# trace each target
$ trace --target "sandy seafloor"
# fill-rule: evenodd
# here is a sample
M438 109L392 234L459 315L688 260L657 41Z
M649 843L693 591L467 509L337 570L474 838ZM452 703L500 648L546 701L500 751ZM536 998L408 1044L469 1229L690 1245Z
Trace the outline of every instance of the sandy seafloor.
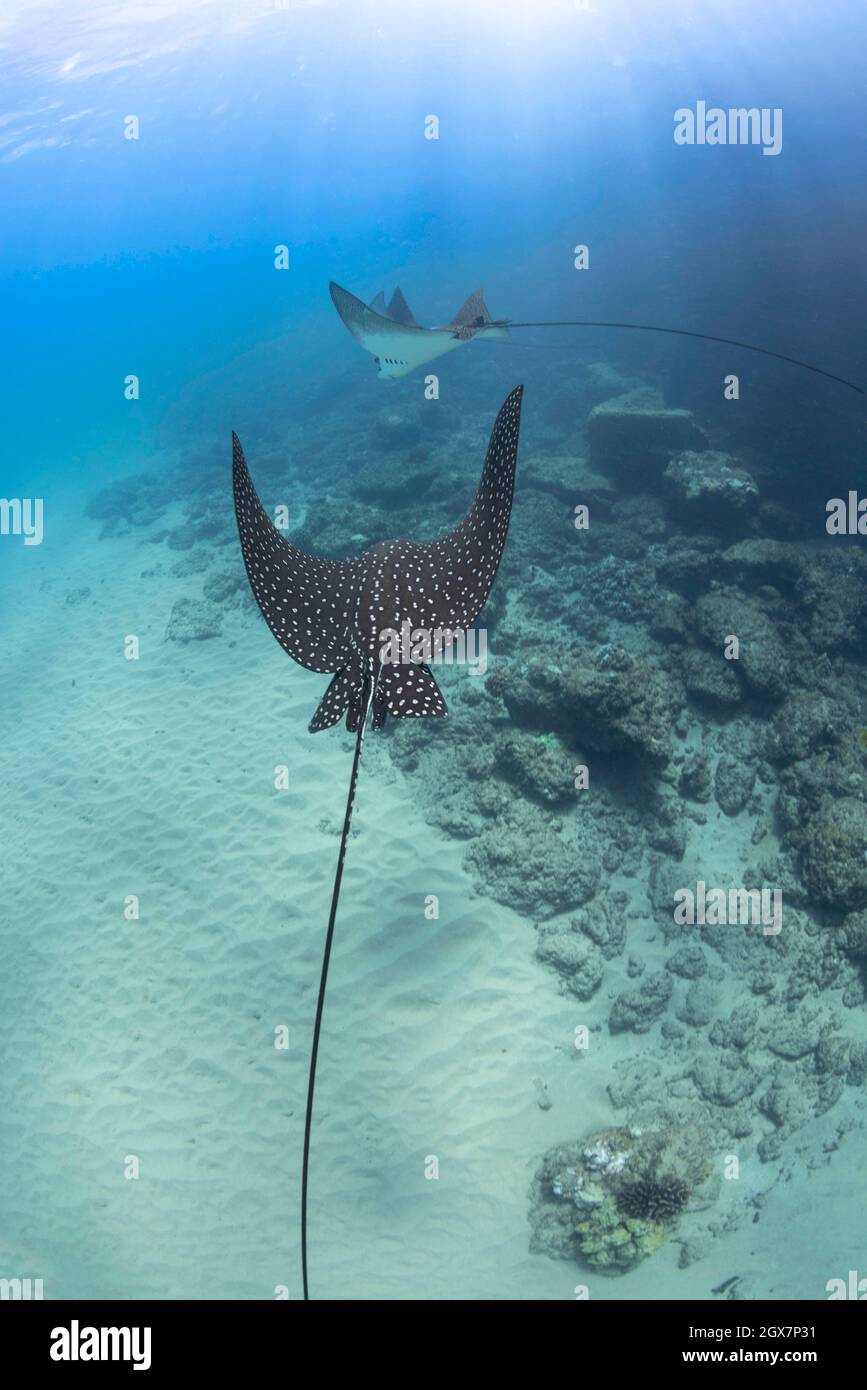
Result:
M0 670L6 835L2 918L4 1066L0 1075L4 1265L44 1277L49 1297L271 1298L278 1283L300 1296L297 1230L302 1116L315 990L350 760L345 730L312 738L305 732L324 680L288 662L250 611L227 613L219 661L212 642L168 643L163 638L172 606L188 589L137 535L98 540L99 524L85 520L17 566L8 593ZM599 1034L585 1057L571 1047L575 1008L534 953L530 922L477 892L461 866L462 847L424 819L406 780L372 734L367 742L343 892L321 1050L312 1164L311 1287L314 1298L559 1299L589 1277L572 1263L528 1253L528 1187L541 1151L613 1121L605 1088L616 1060L651 1046L647 1036ZM863 1125L863 1095L849 1088L832 1111L800 1129L796 1148L814 1159L763 1167L754 1156L721 1199L721 1216L749 1189L771 1188L758 1223L741 1218L701 1262L681 1270L674 1241L625 1276L589 1275L592 1299L701 1298L736 1273L747 1279L752 1297L822 1298L816 1271L845 1276L862 1248L849 1197L863 1184L860 1140L837 1146L840 1128ZM708 863L718 863L722 814L714 807L702 835ZM275 1052L272 1030L283 1023L291 1030L289 1051ZM440 894L440 920L424 920L424 897ZM124 636L140 637L141 660L123 659ZM140 921L124 920L124 898L140 897ZM274 791L274 768L290 767L290 788ZM126 1155L140 1159L140 1179L124 1179ZM427 1155L440 1159L439 1181L423 1177ZM605 988L627 982L617 960ZM70 605L65 596L85 586L90 596ZM552 1104L540 1109L540 1082Z

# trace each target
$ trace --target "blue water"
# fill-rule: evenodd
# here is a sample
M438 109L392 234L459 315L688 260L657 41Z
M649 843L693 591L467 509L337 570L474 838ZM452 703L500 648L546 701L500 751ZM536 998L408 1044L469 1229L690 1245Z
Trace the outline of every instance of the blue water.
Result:
M601 0L591 3L318 4L172 0L153 8L90 0L47 9L7 0L0 18L0 268L4 325L0 361L4 435L0 493L45 499L45 540L40 550L0 538L8 625L3 647L7 772L16 764L6 902L10 977L25 984L34 931L46 970L63 920L82 919L81 950L100 962L100 935L86 891L122 893L123 873L102 891L98 834L85 873L71 888L38 832L41 799L53 800L51 741L74 744L82 771L97 724L111 725L111 706L80 719L58 684L54 710L40 709L38 779L27 785L29 700L55 672L99 683L99 670L77 668L65 588L131 582L149 565L150 548L103 540L85 508L104 487L145 471L148 493L231 515L228 441L231 430L288 485L299 518L350 483L356 466L376 455L376 421L393 410L415 418L424 373L387 384L341 325L327 293L333 279L367 301L399 284L421 323L444 323L478 284L495 318L631 320L754 342L867 386L863 57L867 20L857 3L792 0ZM480 442L508 389L525 382L525 456L579 453L586 411L571 420L567 397L588 363L604 362L699 416L721 444L753 456L788 429L801 440L784 493L822 504L833 488L807 474L812 460L833 473L835 487L863 485L862 397L781 361L670 336L555 329L516 331L511 344L472 344L438 365L441 398L467 432L458 462L467 481L478 475ZM189 1267L207 1260L220 1296L265 1297L283 1279L297 1298L297 1211L289 1212L267 1275L245 1262L245 1241L183 1246L140 1276L111 1266L112 1227L76 1257L73 1234L99 1196L86 1178L70 1207L62 1144L20 1142L51 1054L10 1090L0 1132L3 1180L16 1190L7 1241L54 1268L53 1295L191 1296L202 1289ZM771 158L756 147L678 147L673 140L673 111L699 102L783 110L783 150ZM523 1297L569 1297L573 1276L525 1273L527 1156L506 1176ZM299 1043L291 1125L278 1107L256 1118L289 1194L296 1183L304 1041ZM412 1292L399 1282L400 1241L346 1295L426 1297L425 1261L411 1261ZM166 625L141 588L137 606L95 608L89 635ZM248 639L203 643L212 680L233 677L263 633L251 624ZM196 844L197 802L184 818L192 849L218 865L232 838L233 794L225 791L224 836ZM266 1187L276 1233L282 1196L260 1172L234 1219L240 1229ZM156 861L179 830L156 796L148 831ZM573 1106L539 1132L537 1152L584 1129ZM138 711L145 721L173 700L171 663ZM41 1032L22 992L10 985L19 1039ZM321 921L333 855L330 841L309 909ZM301 1036L309 1019L317 951L312 948L297 1023ZM75 797L51 819L53 842L83 813ZM722 402L722 377L740 374L741 414ZM35 919L27 903L33 874L46 892ZM813 1295L807 1280L782 1296L823 1297L824 1265ZM576 244L590 246L590 270L573 268ZM510 1297L493 1274L478 1297ZM42 1153L40 1180L15 1166ZM615 1293L609 1284L599 1297L646 1297L646 1286ZM123 398L127 375L140 378L140 400ZM430 1297L449 1297L448 1273L432 1282ZM439 140L423 138L428 115L440 118ZM287 246L289 270L274 269L275 247ZM834 1216L845 1224L846 1200L830 1194ZM129 115L140 119L139 139L123 138ZM237 549L226 545L220 563L239 565ZM831 465L852 448L850 473ZM312 793L301 818L322 814ZM174 759L197 760L181 739ZM111 795L97 821L111 823ZM14 620L26 594L28 622ZM138 1080L127 1079L132 1114ZM355 1244L351 1213L342 1236ZM208 1062L222 1065L216 1039Z

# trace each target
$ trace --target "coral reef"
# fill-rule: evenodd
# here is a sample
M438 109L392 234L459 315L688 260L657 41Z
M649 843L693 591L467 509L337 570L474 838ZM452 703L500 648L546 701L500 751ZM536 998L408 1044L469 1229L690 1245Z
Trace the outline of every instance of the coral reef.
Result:
M604 960L600 951L585 937L580 934L575 922L564 926L559 923L540 926L537 939L537 955L540 959L550 963L560 972L566 989L580 999L585 1001L591 999L602 983L604 971Z
M699 521L711 521L721 526L743 525L746 518L758 508L759 489L750 474L731 456L718 451L686 451L672 460L665 469L663 479L676 509Z
M555 1147L543 1156L531 1193L531 1249L564 1258L573 1258L607 1274L624 1273L651 1255L671 1236L693 1193L708 1181L710 1169L705 1138L700 1129L671 1124L652 1131L634 1127L614 1127L590 1135L576 1145Z
M467 853L465 863L493 897L532 917L544 918L571 911L595 895L601 872L600 856L592 830L586 828L583 834L568 830L563 822L554 818L540 820L522 801L503 807L494 826L481 832Z
M769 700L781 699L792 683L789 656L785 645L774 625L757 602L737 590L719 588L699 598L694 612L699 633L716 652L723 654L728 636L735 636L738 641L738 655L729 662L753 695Z
M629 755L655 765L668 761L675 693L665 673L643 658L631 656L621 645L606 644L592 652L572 653L574 659L555 665L534 661L521 670L499 663L486 679L489 693L502 699L516 723L555 731L572 746Z
M168 502L167 491L163 480L157 478L155 474L141 473L115 482L92 497L85 506L85 516L102 522L101 539L125 535L137 528L149 527L163 516Z
M812 817L802 836L801 866L808 893L818 902L850 912L856 911L867 905L867 804L853 796L825 799L816 815Z
M639 987L618 995L614 1001L609 1018L609 1027L612 1033L627 1031L642 1033L648 1032L653 1023L665 1013L673 990L672 980L669 975L660 971L647 976Z

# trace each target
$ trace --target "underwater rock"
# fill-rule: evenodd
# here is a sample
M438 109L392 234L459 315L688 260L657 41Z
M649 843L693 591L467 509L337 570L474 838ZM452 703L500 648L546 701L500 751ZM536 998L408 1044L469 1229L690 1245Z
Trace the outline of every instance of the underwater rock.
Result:
M647 1032L653 1024L667 1009L673 990L672 978L662 970L646 976L639 987L616 996L609 1018L609 1028L612 1033L631 1031L637 1033Z
M854 1086L863 1086L867 1080L867 1042L852 1041L849 1048L849 1063L846 1078L847 1084Z
M683 978L691 980L696 980L707 973L707 959L700 946L694 945L686 945L673 952L666 962L666 969Z
M348 498L323 500L310 510L304 529L308 544L300 547L323 558L344 559L386 539L395 527L398 532L412 528L402 526L401 519L393 515L388 520L378 508ZM300 545L291 534L289 540Z
M751 1002L746 1002L735 1007L730 1014L715 1021L708 1035L711 1043L724 1049L729 1048L744 1051L754 1044L759 1030L760 1016L757 1006Z
M829 1031L822 1034L817 1043L814 1055L815 1068L818 1073L825 1075L835 1075L846 1076L849 1070L850 1040Z
M699 452L689 450L676 456L665 469L663 479L674 506L681 514L702 523L710 521L721 526L741 523L757 509L759 490L751 475L729 454L711 450Z
M496 647L497 657L519 653L524 659L540 649L540 628L543 623L558 623L563 609L562 589L548 572L537 569L524 578L520 594L515 595L516 602L509 603L507 590L506 601L494 609L494 620L490 615L491 605L486 606L485 621L489 632L496 627Z
M494 748L497 771L522 792L536 800L552 805L561 805L575 799L574 772L575 758L554 734L533 735L518 731L499 737Z
M677 1018L688 1025L698 1028L706 1026L713 1018L716 1005L717 995L716 989L707 979L703 978L692 982L681 1005L676 1011Z
M629 899L625 891L617 890L605 894L595 899L591 907L583 908L570 921L570 926L580 931L598 946L604 959L612 959L622 952L626 942L627 914Z
M681 1247L678 1263L679 1269L685 1269L705 1258L711 1253L714 1243L714 1236L708 1232L702 1232L694 1236L677 1242Z
M183 578L188 578L195 574L202 573L208 569L214 554L210 547L205 545L196 545L184 554L183 558L171 566L170 572L174 577Z
M201 600L183 598L176 601L172 609L165 635L165 639L183 643L209 639L219 635L222 627L222 614L216 606Z
M774 1010L771 1016L767 1042L768 1049L776 1055L787 1060L798 1060L811 1054L814 1050L818 1041L819 1024L815 1017L802 1010L795 1014Z
M739 656L729 662L756 697L775 701L783 697L790 683L789 661L786 647L772 623L757 604L738 591L718 589L700 597L695 608L697 626L702 636L719 654L723 653L727 637L736 635L739 645Z
M100 535L101 539L123 535L138 527L147 527L160 518L164 512L169 499L164 479L148 473L141 473L114 483L89 500L85 508L85 515L92 519L100 520L104 523Z
M652 855L650 871L648 878L648 896L659 919L666 922L668 926L674 928L673 915L676 891L689 879L690 875L685 875L684 870L675 861L664 855Z
M420 426L417 413L402 412L395 410L381 410L372 417L369 427L369 440L372 453L378 457L381 453L399 450L407 453L420 444Z
M709 759L704 753L696 752L687 755L682 766L678 784L678 791L682 797L701 803L709 803L712 793L712 782Z
M736 708L743 700L742 687L733 669L733 663L726 660L722 654L714 654L691 648L681 655L680 672L687 695L698 703L722 710Z
M805 759L822 747L829 747L839 742L845 722L844 712L829 698L815 691L793 693L774 715L767 733L765 745L766 756L776 763L788 764Z
M182 551L190 550L196 544L197 534L195 529L189 522L169 529L166 534L166 543L170 549Z
M805 571L805 563L802 551L796 545L766 538L749 538L738 542L725 550L720 558L720 571L734 583L745 589L755 589L763 585L772 585L784 592L792 590Z
M752 793L755 782L755 764L731 754L723 754L719 759L716 767L714 781L714 792L717 803L726 815L734 817L745 807Z
M585 395L591 405L618 397L639 388L641 384L637 378L624 376L610 362L601 361L586 364L583 383Z
M840 985L845 968L845 963L837 933L827 933L815 940L810 939L808 947L797 952L791 969L786 979L783 997L789 1007L806 997L813 997Z
M655 560L657 579L664 586L680 592L693 601L697 593L707 588L719 571L719 544L713 537L676 537L670 540L663 551Z
M543 919L573 910L593 897L599 882L601 867L598 851L589 839L577 846L574 837L566 837L561 820L543 818L536 808L521 800L511 803L499 816L496 826L484 829L469 849L464 863L477 879L482 891L528 916Z
M727 1054L723 1061L704 1056L695 1063L691 1071L692 1077L702 1097L709 1103L727 1108L735 1106L752 1094L759 1082L759 1076L750 1066L735 1055Z
M504 555L505 575L511 577L511 584L525 584L528 571L537 568L555 573L559 582L561 605L564 567L572 564L579 556L586 534L575 530L571 510L548 493L527 488L522 494L513 511L510 525L509 542Z
M609 555L601 560L585 567L581 573L580 580L583 598L598 612L633 623L652 615L657 605L653 572L646 565Z
M203 584L204 597L210 603L220 606L245 606L248 600L248 585L244 571L241 566L218 570L211 573Z
M764 1094L759 1098L759 1109L779 1128L791 1131L801 1127L812 1115L813 1109L807 1096L800 1087L793 1087L786 1076L778 1074ZM763 1161L772 1161L777 1155L777 1145L759 1145L759 1154Z
M560 659L564 664L556 666L534 661L523 669L499 663L487 677L486 686L491 694L502 698L512 718L520 724L557 732L573 747L588 747L596 751L625 753L657 766L666 763L670 753L674 692L665 674L643 657L632 658L622 647L606 644L591 655L585 652L571 660L566 652Z
M192 528L198 542L207 541L217 545L233 544L236 539L236 529L232 515L225 507L215 502L203 503L201 498L197 496L190 500L184 511L187 526Z
M810 615L806 635L813 655L817 652L862 651L867 633L867 559L860 552L844 555L840 552L827 552L820 556L815 556L799 589L799 599Z
M687 1128L670 1125L654 1132L620 1126L593 1133L577 1144L556 1146L544 1155L531 1190L531 1250L561 1258L574 1258L601 1272L617 1274L635 1267L670 1238L698 1190L709 1183L708 1145L703 1133L696 1124Z
M394 458L377 456L363 465L355 476L352 487L353 494L363 502L371 503L389 511L398 508L409 508L427 494L440 469L427 448L414 447Z
M593 467L612 474L621 484L643 488L660 476L672 458L685 450L703 448L707 442L702 431L696 424L690 411L677 409L667 409L659 393L651 389L639 389L613 398L593 408L587 420L587 435Z
M854 957L867 957L867 909L847 914L843 922L840 937L842 947L846 952Z
M759 522L761 530L770 538L786 540L797 539L803 534L805 529L802 521L794 511L776 499L763 499L759 505Z
M835 799L826 799L819 813L813 817L806 828L801 856L801 869L805 885L810 895L816 902L850 912L856 912L867 906L867 804L850 796Z
M654 795L647 806L644 819L649 846L678 860L682 859L686 850L687 830L682 805L677 798Z
M863 733L851 715L841 717L841 736L839 741L828 747L816 746L809 756L783 768L779 775L780 796L777 806L781 822L788 832L788 840L795 849L800 849L808 822L823 809L828 799L852 797L858 800L867 800L867 761L864 754Z
M459 684L461 709L460 717L437 723L425 719L399 721L386 741L392 762L407 775L416 778L416 793L428 820L458 838L471 839L493 825L515 800L514 791L495 775L494 749L489 737L490 719L480 708L480 702L486 708L480 680L468 678ZM456 711L451 687L447 692L450 707ZM455 777L455 767L460 767L463 775Z
M646 557L649 545L663 542L670 529L669 515L663 499L654 493L643 492L637 495L621 495L612 510L612 524L608 526L605 535L612 551L619 557L643 561Z
M652 636L661 642L668 644L685 642L688 638L689 626L689 609L685 600L675 593L664 590L656 590L655 599L649 617L649 630Z
M612 481L604 475L592 472L582 457L567 455L553 455L537 453L524 460L516 484L518 494L527 488L550 494L565 508L565 518L574 530L575 506L583 504L588 507L591 522L608 515L617 495Z
M598 949L573 926L553 925L539 927L536 954L539 959L551 964L559 971L568 990L583 1002L593 997L601 984L604 970L604 961Z

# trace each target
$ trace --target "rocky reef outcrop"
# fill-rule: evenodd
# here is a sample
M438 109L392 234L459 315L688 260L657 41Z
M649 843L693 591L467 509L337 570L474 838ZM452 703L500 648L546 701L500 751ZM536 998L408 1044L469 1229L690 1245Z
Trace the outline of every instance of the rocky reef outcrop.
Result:
M653 1130L622 1126L592 1133L576 1144L555 1146L544 1155L531 1190L531 1250L576 1261L606 1275L626 1272L650 1256L671 1237L697 1192L705 1195L711 1172L706 1141L700 1129L671 1125Z
M667 408L661 395L652 389L639 388L599 404L590 412L587 422L587 435L592 466L615 477L623 487L644 487L661 475L674 457L688 450L703 450L707 439L688 410Z
M524 667L498 663L486 680L489 694L501 698L513 719L520 725L553 730L573 748L589 748L602 753L622 753L656 765L664 764L669 756L672 724L675 717L676 693L664 672L646 659L630 655L621 645L605 644L592 652L572 650L559 656L557 663L535 660Z

